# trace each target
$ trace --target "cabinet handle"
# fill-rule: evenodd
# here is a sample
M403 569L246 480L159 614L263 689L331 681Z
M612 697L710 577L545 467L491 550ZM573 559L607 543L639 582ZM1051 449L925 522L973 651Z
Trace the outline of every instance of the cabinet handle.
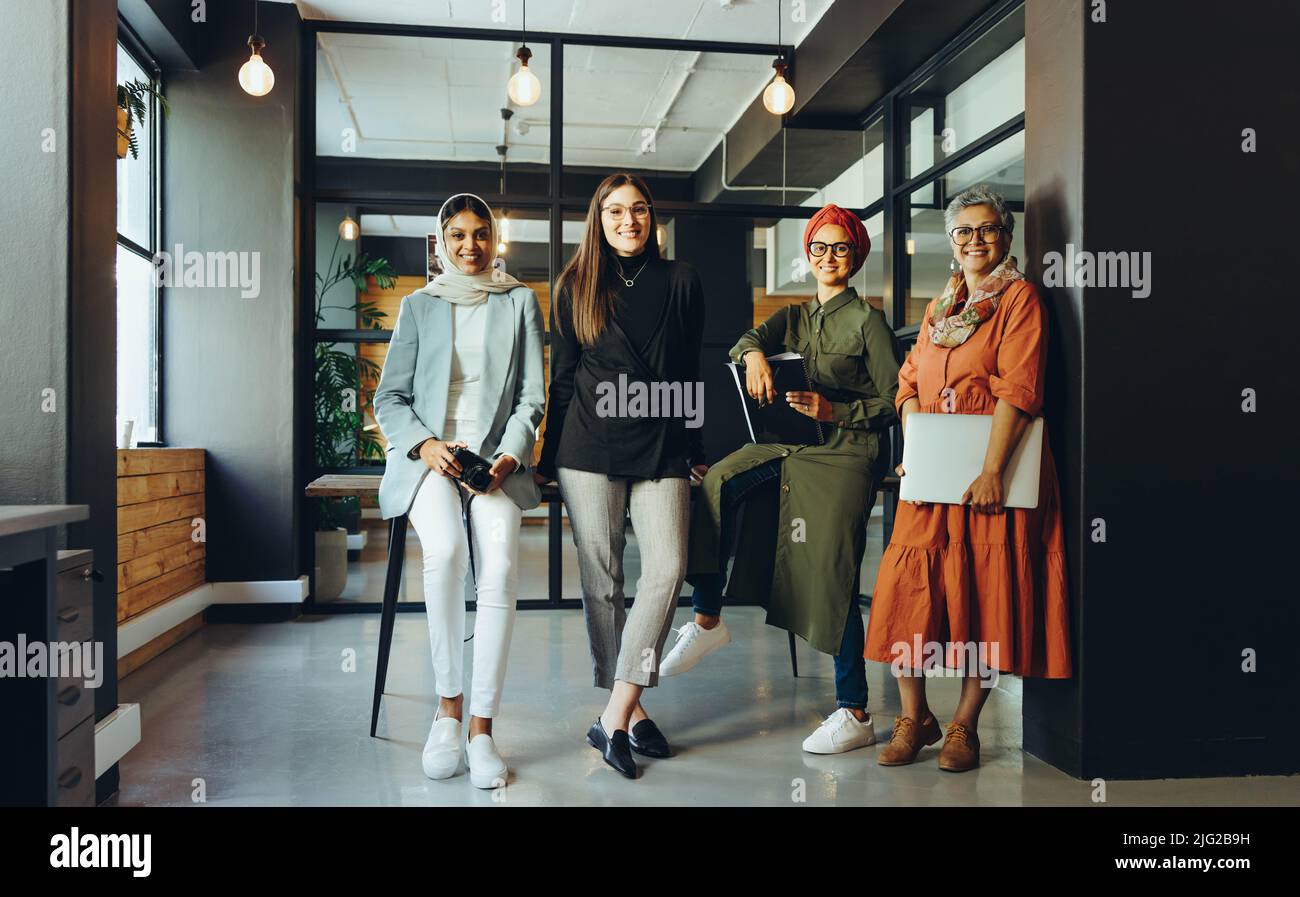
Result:
M69 624L74 622L79 619L80 615L79 609L73 606L69 606L59 610L57 614L60 622Z
M80 782L82 778L82 773L79 767L71 767L61 772L58 778L58 784L60 788L69 789L76 787Z
M92 580L95 582L101 582L104 580L104 576L99 570L91 568L86 568L81 575L82 580Z
M57 699L59 703L69 706L74 705L80 699L81 689L75 685L71 685L58 692Z

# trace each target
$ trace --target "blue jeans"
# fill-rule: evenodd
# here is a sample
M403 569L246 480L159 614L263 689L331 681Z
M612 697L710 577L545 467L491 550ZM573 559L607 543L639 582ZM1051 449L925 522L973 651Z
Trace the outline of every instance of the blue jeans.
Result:
M695 587L692 598L695 613L707 616L719 616L721 612L728 560L734 554L735 520L739 507L757 487L780 477L781 459L776 458L729 478L721 487L721 533L719 565L723 572L691 575L690 580ZM868 689L865 672L864 650L865 634L858 598L853 595L839 653L834 658L837 706L865 710L868 696Z

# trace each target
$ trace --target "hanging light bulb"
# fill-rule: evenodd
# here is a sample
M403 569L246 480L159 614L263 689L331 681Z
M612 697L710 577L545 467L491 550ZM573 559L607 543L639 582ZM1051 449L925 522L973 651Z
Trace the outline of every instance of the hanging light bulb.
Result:
M766 109L774 115L784 115L794 107L795 95L793 88L786 80L785 76L787 69L786 63L781 59L777 59L773 64L776 74L763 93L763 102Z
M774 115L785 115L793 108L795 96L794 91L786 79L787 67L781 45L781 26L782 20L780 0L777 0L776 7L778 15L777 42L778 58L772 63L776 73L773 79L764 90L762 97L765 108Z
M510 221L506 212L502 212L498 227L499 233L499 239L502 244L508 244L510 241Z
M505 255L507 251L508 247L508 243L502 241L497 244L497 255Z
M238 75L239 84L244 91L253 96L264 96L273 88L275 79L272 71L260 55L267 43L257 32L257 16L258 8L256 0L254 0L254 29L247 42L251 52L249 59L241 66Z
M515 55L520 60L520 67L510 78L507 85L507 92L510 100L518 106L524 107L534 105L540 97L541 91L540 81L529 69L529 61L532 55L526 44L526 0L522 3L521 46Z
M359 237L360 229L358 223L349 216L345 216L339 225L338 230L340 238L344 240L351 241L355 240Z
M536 103L540 97L541 87L539 79L530 71L528 62L531 57L531 51L524 45L516 54L521 63L520 67L509 80L507 86L507 92L512 102L519 106L530 106Z

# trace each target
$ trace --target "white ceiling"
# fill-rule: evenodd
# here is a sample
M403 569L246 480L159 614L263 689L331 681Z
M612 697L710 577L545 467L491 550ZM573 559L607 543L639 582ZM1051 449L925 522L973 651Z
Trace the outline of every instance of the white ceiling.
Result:
M504 131L499 109L509 104L504 86L516 67L518 0L430 0L300 0L297 7L308 17L503 29L491 19L493 8L505 9L507 25L502 41L327 33L319 36L317 84L317 150L320 155L495 162ZM683 171L696 169L770 79L772 54L746 55L566 45L564 68L564 164ZM775 41L776 0L735 0L727 10L720 0L656 0L652 2L535 2L528 9L530 29L588 33L742 41ZM516 110L507 138L508 161L546 163L549 157L550 52L545 44L532 44L532 69L542 83L542 99L534 106ZM782 0L785 42L798 43L830 5L831 0L806 0L804 21L791 22L792 0ZM356 132L355 150L344 147L344 130Z
M557 0L532 0L526 7L528 29L532 31L745 42L776 43L778 0ZM518 33L523 23L524 0L279 0L294 3L304 19L492 29ZM798 45L833 0L780 0L782 42Z

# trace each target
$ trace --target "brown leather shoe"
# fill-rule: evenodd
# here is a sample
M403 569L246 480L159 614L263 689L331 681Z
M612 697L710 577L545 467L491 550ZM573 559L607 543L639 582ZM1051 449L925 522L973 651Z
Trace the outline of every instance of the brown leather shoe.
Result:
M948 726L946 739L939 756L938 764L941 771L960 772L972 769L979 765L979 741L975 732L968 729L965 725L954 722Z
M922 748L938 741L942 734L936 719L931 714L918 728L911 717L896 717L894 728L889 743L878 753L878 765L897 766L912 764Z

